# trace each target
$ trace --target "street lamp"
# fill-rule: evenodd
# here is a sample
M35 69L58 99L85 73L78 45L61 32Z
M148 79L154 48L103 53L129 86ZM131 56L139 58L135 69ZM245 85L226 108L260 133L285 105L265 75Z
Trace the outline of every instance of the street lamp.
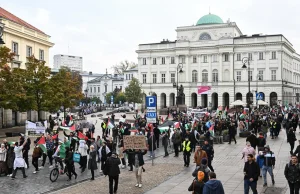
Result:
M179 79L178 75L179 73L183 73L183 69L182 71L183 67L183 64L181 63L179 63L177 67L177 83L175 83L177 84L173 83L173 87L176 87L177 94L176 95L176 105L178 108L178 89L179 91L178 83Z
M0 22L0 45L5 44L5 43L2 38L4 30L4 24Z
M251 113L250 112L250 64L249 59L248 57L244 57L242 60L243 65L242 68L245 69L247 68L247 64L248 66L248 95L246 95L247 99L247 108L249 108L249 112L248 125L248 130L249 128L249 122Z

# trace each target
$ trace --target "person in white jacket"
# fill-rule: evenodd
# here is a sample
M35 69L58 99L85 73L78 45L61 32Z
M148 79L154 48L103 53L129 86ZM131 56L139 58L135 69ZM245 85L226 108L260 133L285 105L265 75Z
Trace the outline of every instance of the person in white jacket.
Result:
M111 151L110 150L106 144L105 140L104 142L103 140L102 145L99 149L98 151L99 155L99 159L101 162L101 170L102 172L105 166L105 163L107 159L110 155Z
M79 142L79 146L78 151L80 154L80 161L79 165L80 163L81 172L82 174L85 170L87 165L87 154L88 146L86 145L86 141L84 140L80 140Z

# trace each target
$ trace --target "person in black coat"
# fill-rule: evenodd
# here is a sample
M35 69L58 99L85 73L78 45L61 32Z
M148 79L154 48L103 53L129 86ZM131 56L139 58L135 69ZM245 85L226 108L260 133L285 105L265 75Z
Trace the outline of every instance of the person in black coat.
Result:
M68 179L69 177L68 181L72 180L71 179L72 174L76 175L75 176L75 179L77 179L77 173L75 171L74 163L73 158L73 154L72 150L68 147L66 147L66 155L65 162L68 173Z
M298 163L300 160L300 140L298 140L299 144L296 148L294 153L293 154L293 155L297 155L298 159Z
M195 136L195 128L190 131L192 132L188 131L187 136L191 143L190 148L191 146L191 151L194 152L195 152L196 142L197 142Z
M107 175L109 176L109 192L110 194L117 193L118 187L119 176L120 172L119 165L121 164L120 160L115 152L113 152L111 156L111 157L108 158L106 164ZM115 182L114 186L113 187L113 182Z
M157 124L155 124L154 127L154 134L156 142L157 148L159 148L159 141L160 131L157 126Z
M228 127L229 141L228 145L229 144L231 144L231 143L232 138L235 142L236 145L237 142L235 137L236 133L236 126L234 121L231 121Z
M257 142L257 138L255 134L253 132L252 130L251 133L246 139L246 143L247 141L250 142L252 148L253 146L254 150L256 150Z
M253 194L257 194L257 181L260 173L260 169L258 164L255 161L255 159L253 155L252 154L248 154L247 159L249 160L245 163L244 167L243 172L244 170L244 185L245 193L249 193L249 186L253 192Z
M97 167L97 160L96 162L97 154L94 145L91 145L90 147L89 158L88 165L88 169L91 170L92 177L91 180L94 180L94 170L95 170L99 169Z
M295 135L294 130L293 128L290 128L288 133L287 136L287 141L288 141L290 145L290 150L291 148L290 153L293 154L294 147L295 145L295 141L297 140Z

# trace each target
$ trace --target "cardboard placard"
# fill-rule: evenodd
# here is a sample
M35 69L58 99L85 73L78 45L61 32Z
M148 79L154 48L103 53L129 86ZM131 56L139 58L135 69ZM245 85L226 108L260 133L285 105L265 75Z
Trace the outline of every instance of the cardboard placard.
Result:
M123 137L124 149L147 149L146 141L145 136L134 136L126 135Z

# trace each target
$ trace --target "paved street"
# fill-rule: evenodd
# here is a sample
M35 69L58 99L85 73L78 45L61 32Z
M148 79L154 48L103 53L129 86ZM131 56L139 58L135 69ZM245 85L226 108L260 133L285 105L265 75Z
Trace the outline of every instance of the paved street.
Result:
M217 175L217 179L221 180L225 189L225 193L234 194L242 194L244 190L243 179L243 167L244 163L241 159L242 156L241 151L245 145L245 139L239 137L237 145L232 144L228 145L227 143L223 144L214 144L215 153L215 157L213 161L213 166ZM290 148L288 143L286 142L285 131L284 129L280 134L279 138L275 140L272 140L268 138L267 143L276 156L276 166L274 170L275 179L276 183L273 187L271 184L270 176L267 177L268 181L268 188L262 188L263 183L262 178L259 179L258 184L258 189L259 193L274 194L280 194L289 193L289 191L286 191L287 183L283 173L286 164L289 159L289 152ZM184 171L168 180L157 187L145 193L148 194L175 194L188 193L187 189L193 181L191 174L193 171L194 167L190 167L188 171ZM297 131L297 139L300 139L299 133Z
M194 166L192 165L188 168L184 168L182 156L178 158L171 156L167 158L162 158L163 152L161 147L156 154L158 156L154 161L154 167L151 166L151 161L149 157L145 155L146 163L146 172L143 179L143 189L138 189L134 188L135 180L135 176L130 172L125 169L121 171L120 182L120 192L125 193L167 194L188 193L187 189L193 180L191 176ZM13 181L9 178L5 177L0 177L1 193L9 193L13 192L24 193L50 193L54 191L54 193L67 193L71 192L82 193L97 193L107 193L107 186L108 182L107 178L101 177L99 171L95 173L98 178L93 182L87 181L91 176L89 170L79 175L77 179L67 182L67 176L65 175L59 177L56 183L51 183L49 179L50 170L48 168L48 163L46 167L37 174L32 174L33 169L32 165L26 171L28 178L23 179L19 171L17 175L17 179ZM245 144L245 138L238 138L238 144L234 144L228 145L227 143L214 145L215 151L215 156L213 165L217 174L217 178L221 180L224 186L226 193L238 194L243 193L243 174L242 172L243 164L241 151ZM285 189L287 185L283 173L285 165L288 160L289 144L286 143L285 131L283 130L277 140L268 139L268 143L277 156L276 167L274 171L276 184L273 187L270 183L270 177L268 177L269 183L267 190L263 187L261 178L258 183L258 187L260 192L276 194L280 194L285 193L280 189ZM96 125L96 135L101 134L100 126L101 120L96 117L87 119L92 122L98 121ZM76 172L80 172L77 163L76 165ZM82 184L86 186L82 188ZM298 134L298 139L300 139Z

